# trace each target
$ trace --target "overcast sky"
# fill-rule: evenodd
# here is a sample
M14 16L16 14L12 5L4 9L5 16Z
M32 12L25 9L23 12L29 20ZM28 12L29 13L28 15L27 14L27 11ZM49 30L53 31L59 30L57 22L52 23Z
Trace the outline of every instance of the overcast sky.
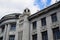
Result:
M0 18L4 16L5 15L15 13L23 13L23 11L25 8L29 8L31 10L31 14L33 14L39 10L41 10L46 7L51 5L52 4L53 4L57 1L55 0L0 0ZM58 1L59 1L60 0L58 0Z

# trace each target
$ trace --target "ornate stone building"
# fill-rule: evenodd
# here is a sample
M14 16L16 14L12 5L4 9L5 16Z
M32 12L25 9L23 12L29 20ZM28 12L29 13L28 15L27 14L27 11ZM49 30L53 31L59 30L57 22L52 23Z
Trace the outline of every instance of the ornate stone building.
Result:
M37 12L34 14L30 15L30 10L27 8L25 9L23 13L14 13L7 15L6 15L0 19L0 40L60 40L60 0L59 2L52 5L42 10Z

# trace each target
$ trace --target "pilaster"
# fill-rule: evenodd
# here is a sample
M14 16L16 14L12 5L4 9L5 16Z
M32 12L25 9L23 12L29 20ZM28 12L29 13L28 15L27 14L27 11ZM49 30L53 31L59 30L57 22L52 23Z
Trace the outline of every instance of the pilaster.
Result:
M48 40L53 40L53 34L51 26L52 21L51 23L51 16L49 16L46 18L47 24L47 30L48 36Z
M9 40L9 34L10 28L10 24L8 24L8 26L6 36L6 40Z
M17 20L16 27L16 29L15 40L18 40L18 32L19 24L19 20Z
M6 23L5 26L5 27L3 35L3 40L7 40L6 39L7 27L8 27Z
M57 12L57 19L59 23L59 31L60 29L60 12Z
M32 22L30 25L30 40L32 40L32 33L33 29L32 31L33 27L32 29Z
M41 20L39 21L37 21L37 40L42 40L42 35L40 29L41 31Z
M0 28L0 35L2 31L2 28Z
M24 16L24 20L23 27L23 40L29 40L29 23L27 17L28 16Z

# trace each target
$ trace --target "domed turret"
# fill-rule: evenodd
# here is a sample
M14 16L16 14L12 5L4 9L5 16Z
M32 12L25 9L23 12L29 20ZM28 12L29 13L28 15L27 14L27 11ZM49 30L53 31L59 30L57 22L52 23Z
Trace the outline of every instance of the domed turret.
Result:
M26 15L24 14L29 15L30 15L30 10L27 8L25 9L23 14Z
M7 20L14 19L18 19L19 15L23 15L20 13L13 13L11 14L5 15L5 16L1 18L0 23Z
M23 39L21 40L29 40L29 35L28 37L29 33L29 23L28 18L30 14L30 10L27 8L26 8L23 13L23 21L24 19L23 23L24 21L23 26Z

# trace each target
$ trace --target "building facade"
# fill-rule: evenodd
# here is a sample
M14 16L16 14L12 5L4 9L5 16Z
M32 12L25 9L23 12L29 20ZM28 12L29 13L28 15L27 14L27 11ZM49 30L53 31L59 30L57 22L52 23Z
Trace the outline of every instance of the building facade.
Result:
M32 15L30 15L30 11L27 7L22 14L20 13L15 13L7 15L6 15L0 19L0 40L60 40L60 0L59 2L52 5L40 11L39 11Z

